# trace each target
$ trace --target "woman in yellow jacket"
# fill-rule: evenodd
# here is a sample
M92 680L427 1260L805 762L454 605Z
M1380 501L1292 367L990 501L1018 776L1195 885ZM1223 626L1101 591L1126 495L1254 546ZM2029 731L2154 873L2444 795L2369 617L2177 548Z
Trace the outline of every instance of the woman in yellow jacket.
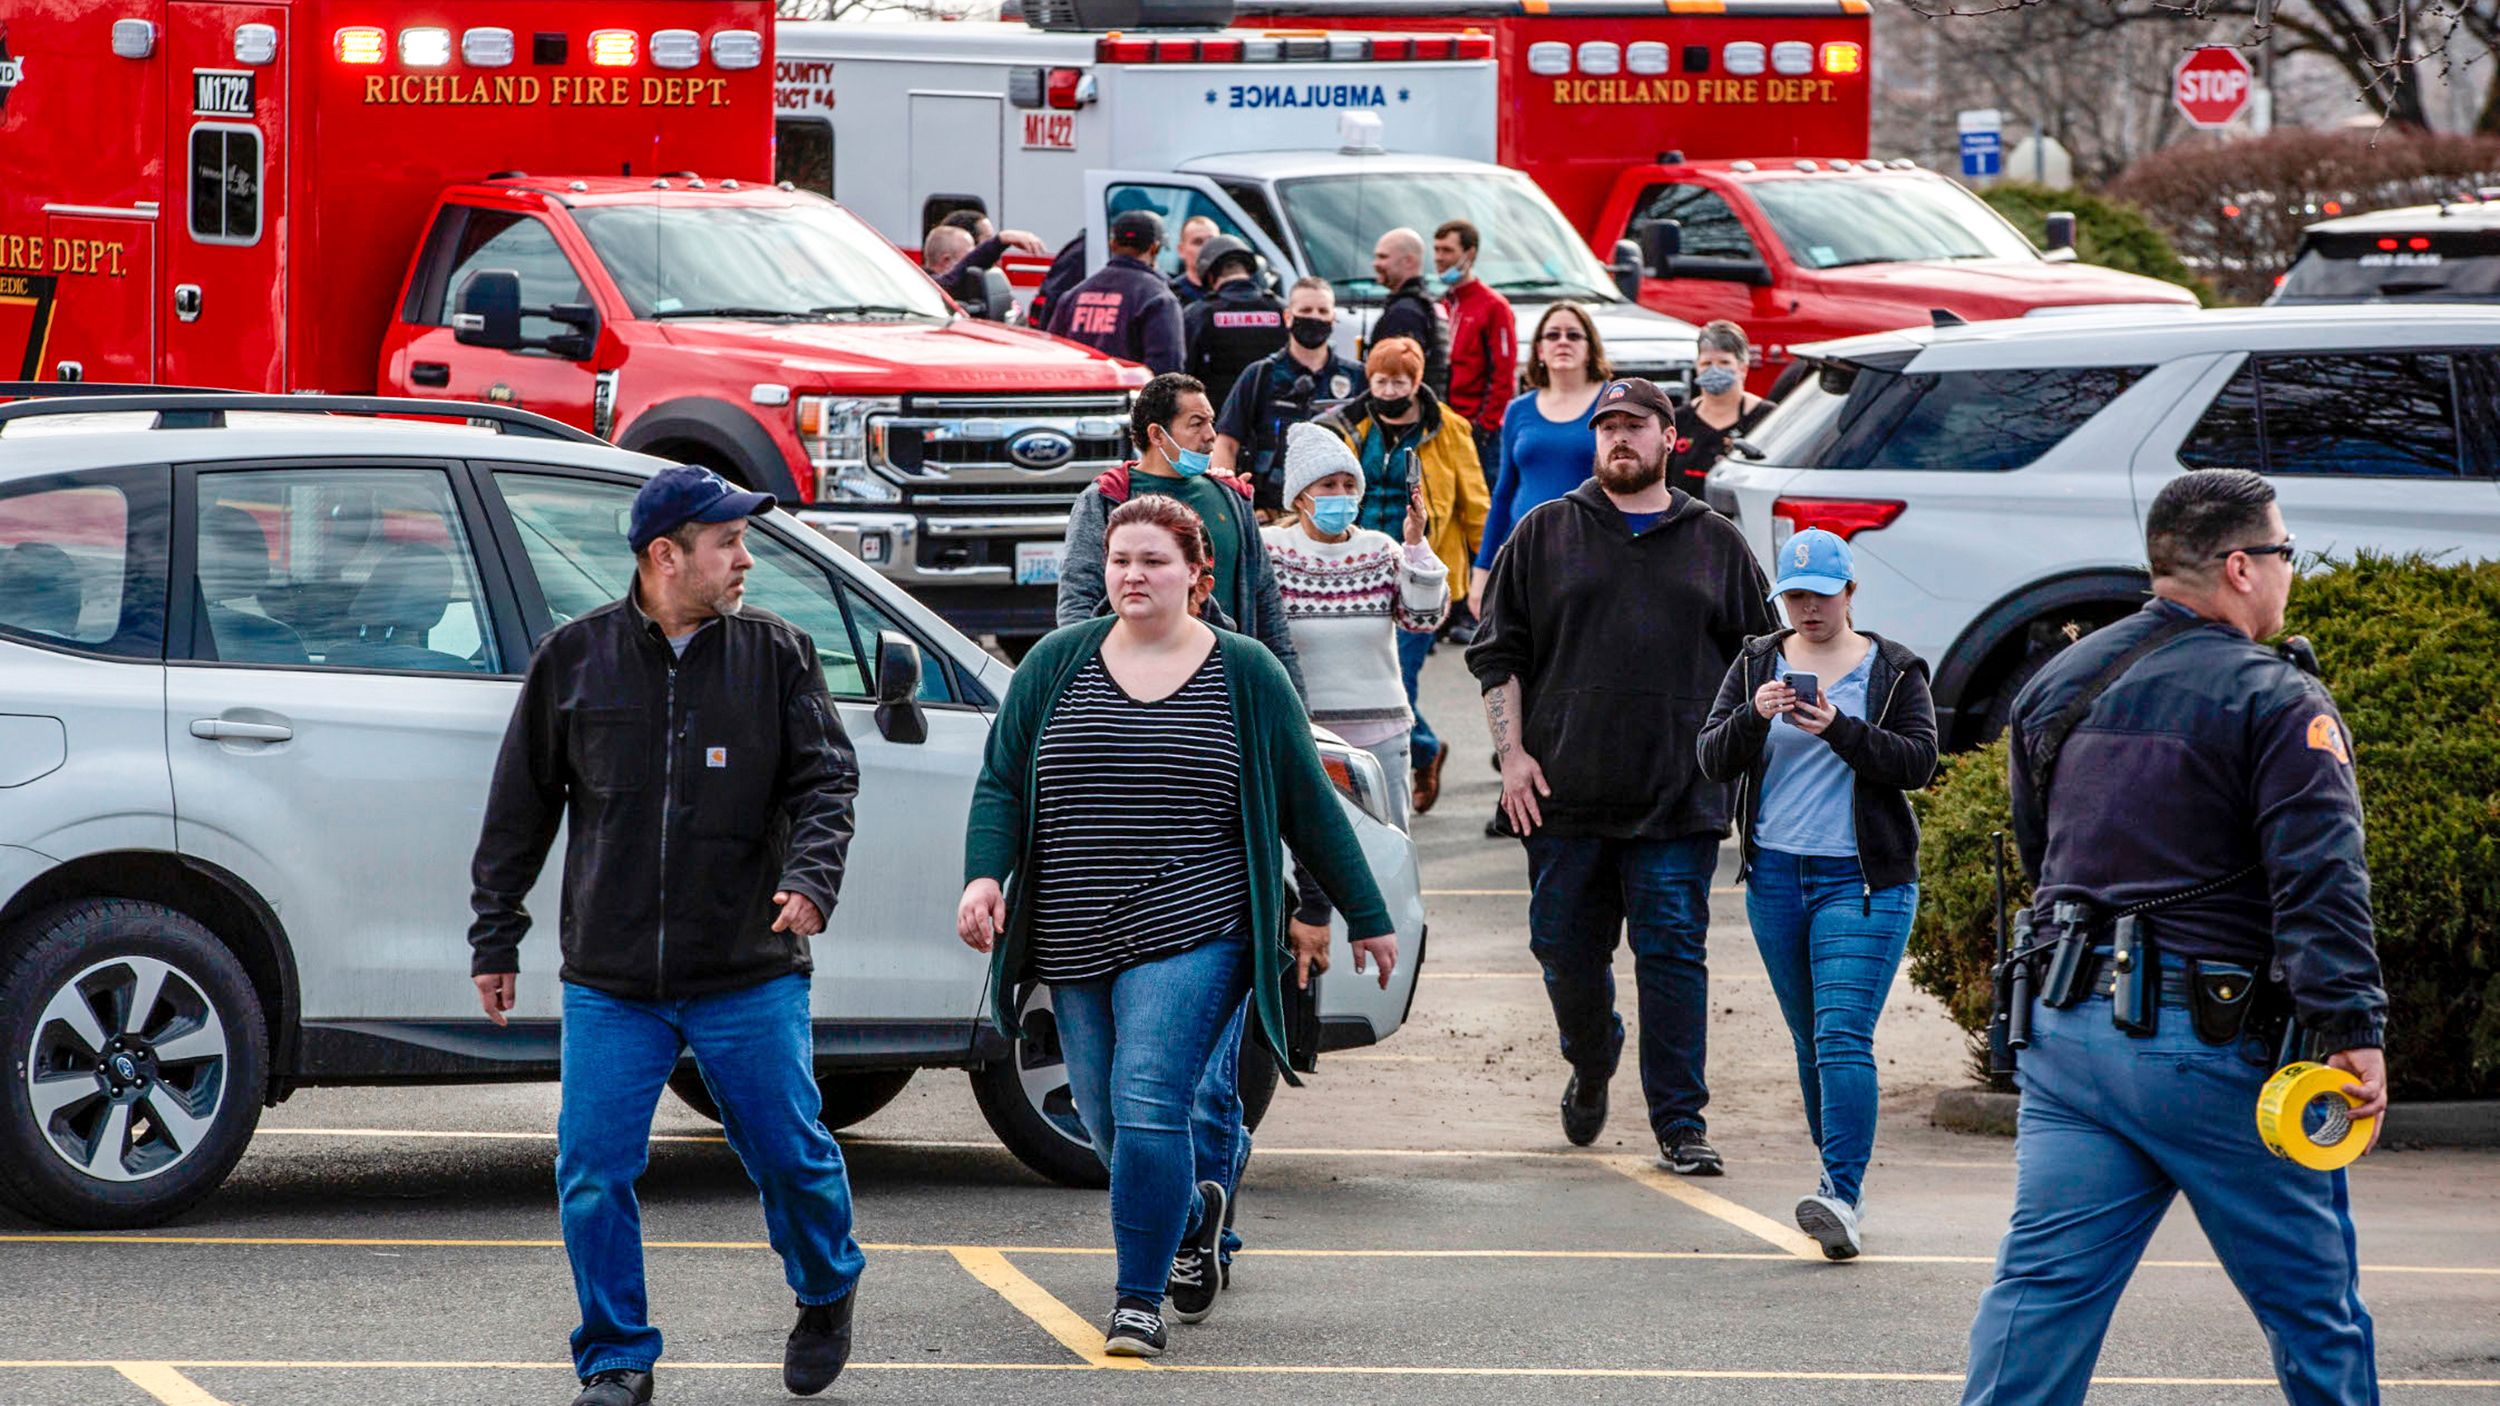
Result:
M1469 423L1423 386L1424 354L1411 338L1390 338L1372 348L1365 364L1369 393L1322 417L1319 423L1339 435L1363 462L1365 490L1356 525L1381 528L1395 536L1402 528L1412 482L1420 475L1427 512L1427 542L1457 580L1464 579L1481 539L1491 499ZM1399 647L1406 691L1415 716L1413 735L1413 812L1423 814L1436 802L1447 751L1416 706L1419 672L1435 641L1431 634L1399 632Z

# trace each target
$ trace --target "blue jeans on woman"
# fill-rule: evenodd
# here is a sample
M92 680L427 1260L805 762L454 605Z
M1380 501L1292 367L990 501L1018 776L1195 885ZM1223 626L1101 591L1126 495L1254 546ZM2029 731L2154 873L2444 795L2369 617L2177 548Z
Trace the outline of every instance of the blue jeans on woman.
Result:
M637 1181L647 1165L650 1128L659 1096L684 1051L691 1048L718 1107L727 1141L759 1189L770 1242L783 1259L787 1281L803 1305L831 1304L852 1291L865 1260L853 1236L850 1194L842 1152L820 1121L821 1097L814 1079L808 976L792 974L737 991L680 1000L631 1001L568 982L563 988L561 1089L556 1170L562 1226L583 1319L571 1340L578 1377L615 1369L649 1370L662 1353L662 1334L648 1323Z
M1766 849L1757 852L1747 882L1747 915L1794 1044L1809 1130L1822 1154L1823 1193L1856 1208L1874 1139L1879 1094L1872 1048L1875 1027L1902 958L1917 903L1916 882L1869 891L1856 858L1804 856Z
M1190 1113L1194 1093L1248 988L1251 964L1247 936L1235 933L1170 956L1125 968L1104 979L1054 986L1052 997L1074 1102L1094 1147L1110 1171L1110 1195L1119 1297L1161 1305L1175 1254L1199 1212L1198 1173Z
M1218 1039L1194 1092L1191 1117L1196 1180L1215 1180L1226 1189L1228 1218L1253 1146L1239 1089L1239 1064L1250 1003L1243 1001ZM1244 1243L1230 1224L1222 1230L1219 1246L1219 1263L1229 1265Z

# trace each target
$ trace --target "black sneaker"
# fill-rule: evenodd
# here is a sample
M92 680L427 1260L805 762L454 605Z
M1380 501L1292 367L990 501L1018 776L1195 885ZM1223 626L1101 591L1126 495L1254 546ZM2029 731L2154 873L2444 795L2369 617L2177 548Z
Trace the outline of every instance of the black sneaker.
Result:
M653 1396L653 1374L647 1370L612 1369L596 1373L584 1381L583 1388L571 1406L647 1406Z
M1165 1349L1167 1341L1165 1324L1159 1311L1141 1300L1123 1299L1114 1310L1106 1337L1105 1352L1111 1356L1150 1357L1159 1356Z
M798 1319L786 1342L784 1368L785 1387L791 1394L805 1396L817 1394L833 1383L843 1370L851 1351L853 1311L857 1287L832 1303L812 1306L801 1304Z
M1667 1169L1681 1175L1700 1177L1716 1177L1724 1174L1724 1161L1700 1130L1686 1128L1675 1131L1660 1142L1660 1163Z
M1608 1115L1608 1079L1575 1070L1565 1092L1561 1105L1561 1118L1566 1137L1575 1146L1587 1146L1593 1143L1602 1131Z
M1201 1207L1197 1220L1174 1256L1166 1288L1174 1317L1183 1324L1197 1324L1211 1314L1220 1285L1221 1269L1217 1262L1226 1201L1222 1185L1209 1179L1198 1184Z

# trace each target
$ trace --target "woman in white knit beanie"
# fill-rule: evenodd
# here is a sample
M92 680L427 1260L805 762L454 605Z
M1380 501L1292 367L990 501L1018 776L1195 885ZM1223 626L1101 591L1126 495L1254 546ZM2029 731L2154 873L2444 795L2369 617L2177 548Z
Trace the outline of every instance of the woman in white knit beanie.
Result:
M1353 527L1365 486L1361 463L1339 437L1312 423L1288 428L1282 468L1282 497L1290 515L1262 533L1280 589L1294 646L1301 658L1312 719L1379 758L1401 827L1407 820L1411 715L1406 700L1395 639L1399 629L1430 633L1440 624L1449 607L1448 571L1427 543L1429 527L1419 474L1409 504L1401 545L1380 531Z

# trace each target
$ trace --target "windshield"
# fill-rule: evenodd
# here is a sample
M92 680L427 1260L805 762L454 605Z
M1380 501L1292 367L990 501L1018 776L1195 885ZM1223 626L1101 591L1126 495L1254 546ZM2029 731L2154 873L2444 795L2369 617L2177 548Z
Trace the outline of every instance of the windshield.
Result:
M1452 218L1468 218L1481 231L1482 243L1474 270L1489 286L1513 299L1619 303L1623 299L1585 243L1537 187L1519 175L1398 171L1377 176L1355 175L1303 178L1280 184L1285 221L1295 230L1312 272L1331 281L1340 302L1379 302L1387 292L1372 276L1372 251L1380 235L1396 227L1414 229L1429 242L1435 229Z
M827 202L804 201L790 205L621 205L578 208L574 216L637 317L905 317L945 319L952 315L944 298L922 272L862 223Z
M1825 269L1859 264L1989 258L2035 261L2040 257L2030 244L1983 203L1960 187L1939 179L1902 175L1750 182L1748 189L1795 260L1810 268Z
M2379 236L2355 235L2316 236L2294 263L2271 301L2277 303L2339 303L2412 300L2500 302L2500 230Z

